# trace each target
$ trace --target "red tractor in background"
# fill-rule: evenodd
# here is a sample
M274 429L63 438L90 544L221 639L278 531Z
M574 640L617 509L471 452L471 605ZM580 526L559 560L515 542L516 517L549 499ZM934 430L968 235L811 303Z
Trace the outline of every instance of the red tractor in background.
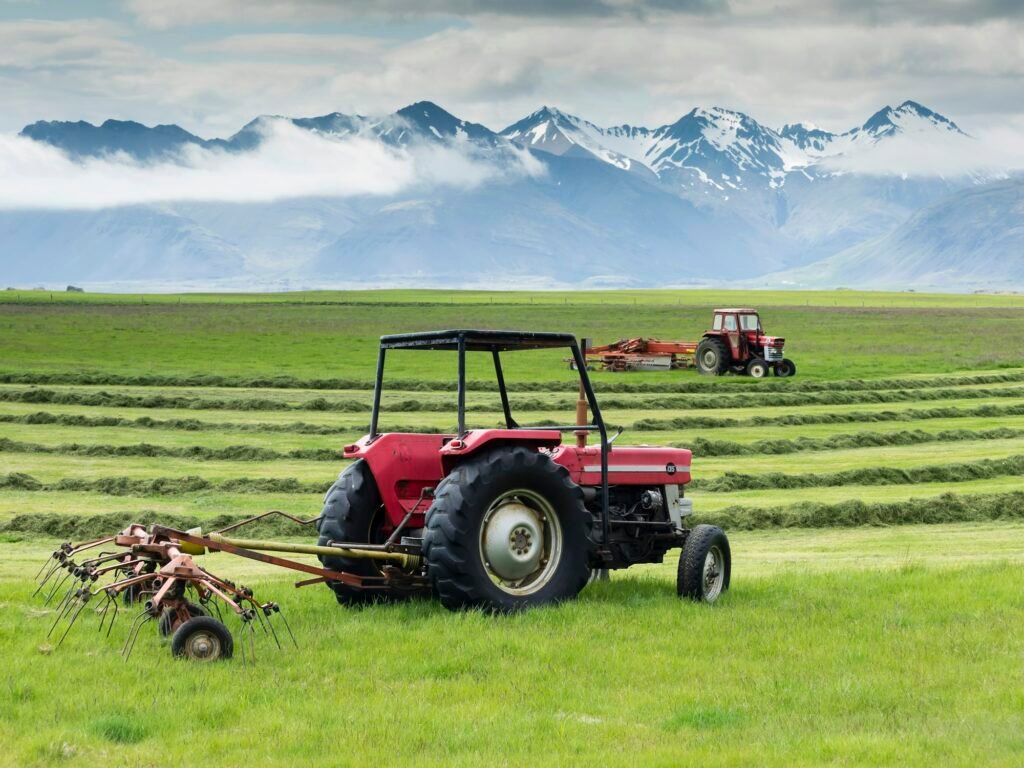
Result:
M768 336L764 333L757 310L750 308L720 308L714 310L712 327L704 333L700 341L670 341L638 337L600 346L588 346L585 351L588 365L610 371L657 370L696 367L702 374L715 375L734 373L762 379L772 371L777 377L790 377L796 374L796 365L784 355L784 338Z

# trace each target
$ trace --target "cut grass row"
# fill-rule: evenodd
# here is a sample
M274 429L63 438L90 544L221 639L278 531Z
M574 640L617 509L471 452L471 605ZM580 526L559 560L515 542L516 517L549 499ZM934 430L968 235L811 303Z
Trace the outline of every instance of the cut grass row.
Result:
M888 432L864 431L832 435L821 438L772 439L743 443L733 441L698 438L672 445L691 449L699 457L747 456L821 452L859 448L921 445L925 443L941 443L1012 440L1024 438L1024 429L1001 427L987 430L958 429L929 432L922 430L904 430ZM0 437L0 453L56 454L74 456L109 457L169 457L203 461L271 462L282 460L337 461L341 458L341 447L310 447L281 450L254 445L237 444L220 447L200 445L171 446L148 443L108 444L98 443L51 443L19 441Z
M808 393L762 393L738 395L635 397L603 397L600 401L602 409L669 409L688 410L827 405L846 405L880 403L901 403L958 399L969 400L1024 397L1024 387L1012 386L991 387ZM104 391L90 392L32 388L28 389L0 388L0 402L42 404L60 404L124 408L257 411L327 411L365 414L370 406L366 398L318 397L297 401L265 397L221 398L158 395L135 395ZM455 413L455 400L406 398L387 402L384 410L394 413L431 412ZM574 411L576 398L561 399L513 396L510 403L515 411L558 410L568 414ZM467 401L467 407L474 412L501 412L501 405L497 400Z
M1009 405L991 404L967 408L941 407L878 411L849 411L752 416L746 419L694 416L666 418L643 418L623 425L617 422L624 414L610 410L605 417L611 426L637 431L653 432L696 429L738 429L749 430L753 428L870 423L875 425L930 420L954 421L962 419L1011 421L1016 417L1024 416L1024 402ZM27 413L0 413L0 423L37 426L41 425L80 428L128 428L149 430L288 433L307 435L349 435L353 433L365 433L369 424L329 424L298 421L276 423L256 421L245 422L217 421L195 418L158 419L148 415L132 418L114 415L106 416L92 416L87 413L57 413L50 411L34 411ZM415 432L455 431L455 424L439 427L434 419L435 424L381 424L380 431ZM528 413L521 417L526 424L555 423L550 414L540 415ZM496 420L490 426L502 426L495 413Z
M703 495L729 493L738 491L831 488L846 486L880 486L965 483L1004 477L1014 478L1024 475L1024 454L1005 458L901 468L875 467L836 472L816 473L776 473L753 474L730 471L711 479L695 478L688 486L688 492L700 491ZM77 492L100 493L109 496L171 496L210 491L223 491L241 494L304 493L323 494L331 485L330 479L317 483L303 482L295 478L258 478L240 477L213 481L197 475L159 477L155 478L107 477L94 479L66 478L48 484L26 473L0 474L0 490Z
M823 501L808 499L776 505L754 499L749 504L735 504L724 498L717 504L697 505L692 521L719 525L729 530L751 530L773 528L831 528L1012 520L1024 520L1024 491L1014 489L995 494L980 488L978 493L915 493L896 498L867 501L860 497ZM199 526L211 530L227 526L267 510L245 497L240 497L229 507L231 495L211 495L205 499L210 506L184 505L174 500L155 500L142 507L132 508L130 497L114 505L117 509L95 514L51 512L36 510L14 514L0 525L0 534L6 537L41 536L83 540L116 532L131 523L147 525L158 523L183 530ZM263 535L314 535L311 529L302 530L287 520L270 518L247 528L248 533ZM301 503L302 509L291 507L285 511L311 518L319 514L319 503L314 495L281 499ZM187 507L191 512L183 514L171 511L174 506Z
M0 412L0 437L18 441L26 439L45 445L54 445L62 443L128 445L144 442L169 447L188 447L199 445L210 448L223 448L256 442L279 451L316 448L336 449L365 435L367 426L362 424L338 425L303 422L240 422L199 419L161 420L146 416L131 420L114 417L71 414L34 413L15 415ZM932 432L964 429L978 431L1003 427L1024 429L1024 408L1021 415L947 418L860 422L775 424L757 426L683 429L667 425L662 430L637 430L629 424L624 427L631 440L648 443L692 443L698 439L734 442L748 444L764 441L810 438L823 439L837 434L859 432L858 427L869 426L872 433L891 433L914 428ZM415 423L397 424L381 423L382 431L456 433L455 424L438 424L439 419L410 414ZM522 423L534 426L554 425L555 419L533 418L527 413L520 417ZM500 415L494 414L492 419L476 419L473 425L501 426ZM612 428L618 427L618 412L612 412L607 421Z
M612 377L598 375L596 388L603 393L695 393L779 390L794 392L859 391L899 389L915 389L1019 382L1024 381L1024 371L1009 370L982 374L967 372L937 376L926 375L883 379L843 379L827 381L804 381L797 379L770 379L756 381L743 377L697 378L681 373L666 374L663 380L634 381L627 375ZM152 374L129 375L92 372L40 372L0 371L0 384L106 386L142 388L155 387L166 390L172 388L280 389L319 390L373 390L373 379L300 379L292 377L249 377L206 375L175 376ZM419 392L450 392L453 385L448 381L413 379L394 380L387 379L388 391ZM520 392L575 392L576 382L566 381L517 382L514 387ZM466 389L471 392L494 392L494 380L468 380Z

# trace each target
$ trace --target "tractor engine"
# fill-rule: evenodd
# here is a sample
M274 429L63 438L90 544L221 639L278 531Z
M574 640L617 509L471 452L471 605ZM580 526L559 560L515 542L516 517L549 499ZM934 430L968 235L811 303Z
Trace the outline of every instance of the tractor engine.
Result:
M610 547L613 557L613 562L601 565L607 568L625 568L638 563L658 563L663 561L664 554L675 545L674 524L670 516L664 488L622 485L609 487L609 517L611 534ZM586 488L585 493L586 504L597 520L600 516L601 505L597 488Z
M762 346L762 358L767 362L772 363L781 362L784 358L784 345L785 341L784 337L778 337L760 336L758 339Z

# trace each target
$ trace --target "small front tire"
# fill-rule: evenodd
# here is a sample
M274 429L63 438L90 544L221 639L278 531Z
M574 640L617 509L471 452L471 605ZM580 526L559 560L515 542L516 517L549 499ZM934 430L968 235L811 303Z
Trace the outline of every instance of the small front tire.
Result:
M782 378L786 378L794 376L796 373L796 367L794 362L788 359L784 359L775 365L775 376Z
M190 619L177 628L171 642L171 651L174 657L204 662L210 662L230 659L233 653L233 639L226 626L218 620L208 616L198 616Z
M765 378L768 374L769 370L768 365L763 359L757 358L753 358L747 365L745 373L750 377L757 379Z
M699 602L714 603L729 588L731 577L731 552L727 537L723 530L716 526L701 524L691 530L680 555L677 574L677 592L680 597Z

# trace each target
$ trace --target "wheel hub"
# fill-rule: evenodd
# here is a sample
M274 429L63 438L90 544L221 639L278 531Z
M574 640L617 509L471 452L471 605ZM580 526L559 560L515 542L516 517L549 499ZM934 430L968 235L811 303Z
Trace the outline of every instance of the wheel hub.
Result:
M528 489L514 489L501 494L491 503L481 522L479 545L482 564L491 581L501 590L511 595L520 596L534 594L548 585L558 568L562 554L562 530L558 515L545 496Z
M199 660L213 660L220 656L220 644L217 638L211 634L204 632L198 632L189 638L187 646L187 655L192 658Z
M539 513L528 506L518 501L507 501L495 510L485 522L483 549L487 565L491 571L503 580L514 581L526 577L540 566L543 553L543 522Z
M706 554L703 571L703 587L705 600L712 603L721 593L724 581L724 557L718 547L712 547Z

